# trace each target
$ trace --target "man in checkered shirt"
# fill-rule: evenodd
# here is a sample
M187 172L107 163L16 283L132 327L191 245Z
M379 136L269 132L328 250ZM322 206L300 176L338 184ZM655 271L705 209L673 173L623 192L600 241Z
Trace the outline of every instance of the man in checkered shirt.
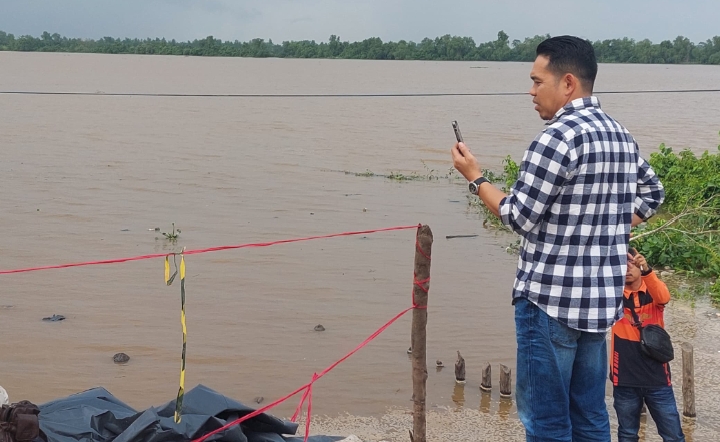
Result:
M575 37L563 36L548 39L539 45L531 74L533 85L530 91L536 111L548 124L529 146L522 161L518 180L507 195L484 179L478 162L463 142L452 148L454 166L470 183L470 188L504 224L522 236L522 245L513 291L517 341L517 407L528 441L610 441L609 419L604 399L607 374L606 332L619 317L622 303L630 229L655 213L664 198L664 190L650 166L640 155L636 142L627 130L603 111L597 98L591 95L598 67L590 42Z

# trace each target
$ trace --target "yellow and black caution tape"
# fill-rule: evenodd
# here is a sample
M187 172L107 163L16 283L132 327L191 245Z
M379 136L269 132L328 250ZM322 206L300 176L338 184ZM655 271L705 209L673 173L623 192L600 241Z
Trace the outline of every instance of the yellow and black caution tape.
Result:
M186 325L185 304L185 268L184 255L181 254L181 259L179 271L180 277L181 299L181 320L183 339L180 380L180 385L176 400L174 419L177 424L181 421L181 413L184 395L186 359L187 329ZM171 285L178 272L177 270L170 276L169 254L165 260L165 280L167 285Z

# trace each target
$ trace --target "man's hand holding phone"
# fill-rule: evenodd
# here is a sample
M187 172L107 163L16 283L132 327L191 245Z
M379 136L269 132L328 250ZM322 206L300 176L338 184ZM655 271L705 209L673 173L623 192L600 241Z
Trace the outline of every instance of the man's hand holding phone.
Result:
M483 177L482 170L477 160L466 146L460 133L457 121L453 121L453 127L455 131L457 142L451 150L454 168L460 173L470 182L468 188L470 192L480 197L491 212L498 217L500 216L500 203L507 195L492 185L480 186L489 181Z
M464 143L457 121L453 121L452 124L456 136L457 142L451 150L453 160L453 164L456 170L460 173L469 181L473 181L483 176L482 174L481 168L477 160Z

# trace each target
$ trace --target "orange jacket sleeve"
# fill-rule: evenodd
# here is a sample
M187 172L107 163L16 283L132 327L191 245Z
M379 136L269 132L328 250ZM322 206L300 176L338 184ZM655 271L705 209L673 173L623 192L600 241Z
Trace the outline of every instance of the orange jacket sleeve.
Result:
M660 305L664 305L669 302L671 297L670 292L666 284L658 278L657 274L653 270L647 275L642 277L642 278L646 285L649 293L652 297L655 304Z

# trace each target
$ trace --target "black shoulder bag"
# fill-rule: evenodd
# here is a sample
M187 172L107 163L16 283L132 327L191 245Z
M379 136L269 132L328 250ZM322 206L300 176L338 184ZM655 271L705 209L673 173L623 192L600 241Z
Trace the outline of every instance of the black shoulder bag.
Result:
M670 335L660 326L656 324L652 324L643 326L636 313L634 308L635 304L635 294L630 300L630 309L636 326L640 331L640 341L642 353L646 356L662 363L671 362L674 358L674 350L672 346Z

